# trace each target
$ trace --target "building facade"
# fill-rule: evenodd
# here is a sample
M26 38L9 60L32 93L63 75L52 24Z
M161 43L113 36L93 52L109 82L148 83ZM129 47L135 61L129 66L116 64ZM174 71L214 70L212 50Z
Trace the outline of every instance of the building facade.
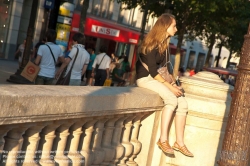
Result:
M126 6L115 1L105 0L90 0L87 16L85 30L84 32L86 36L86 48L91 47L96 49L97 54L101 45L106 45L108 49L107 54L115 53L118 56L124 54L129 57L129 61L132 62L136 51L136 46L138 42L141 29L143 14L140 10L140 6L134 9L128 10L122 9ZM83 1L84 0L70 0L66 1L62 0L39 0L39 5L37 11L33 44L34 46L43 36L48 28L56 29L58 33L57 43L61 45L63 50L68 49L72 35L79 31L80 17ZM19 46L27 36L27 32L30 16L32 0L0 0L0 59L6 59L13 60L15 52ZM193 68L197 71L201 70L206 58L206 55L208 50L204 41L196 40L194 42L184 41L182 47L181 62L180 67L185 69L189 68ZM147 23L145 28L146 32L150 30L156 21L156 17L148 16ZM171 42L172 63L174 63L174 54L178 40L174 37L172 37ZM221 61L229 56L229 51L224 48L223 47L221 55ZM214 48L210 62L211 67L214 62L215 57L218 53L218 48ZM45 6L53 2L53 9Z
M94 47L98 53L98 51L101 45L106 45L108 49L108 54L114 53L118 56L124 53L131 60L135 51L135 47L138 43L140 33L143 14L138 7L134 9L128 10L121 9L125 7L125 6L114 1L106 0L90 0L86 22L85 34L87 39L86 42L86 47ZM80 13L81 11L83 0L67 0L69 1L55 0L38 0L39 4L37 12L33 42L33 46L43 37L47 28L57 29L58 33L58 36L65 34L65 39L69 41L64 48L66 50L70 42L70 37L79 30ZM1 27L0 28L0 58L12 60L18 47L23 41L26 38L30 15L31 10L32 0L0 0L1 13L0 20ZM148 17L146 28L146 31L151 29L157 18ZM53 9L45 8L45 3L53 2ZM73 6L73 10L66 7L69 3ZM59 37L58 42L60 45L60 40L64 40ZM62 25L66 32L62 31ZM111 30L112 33L108 34Z

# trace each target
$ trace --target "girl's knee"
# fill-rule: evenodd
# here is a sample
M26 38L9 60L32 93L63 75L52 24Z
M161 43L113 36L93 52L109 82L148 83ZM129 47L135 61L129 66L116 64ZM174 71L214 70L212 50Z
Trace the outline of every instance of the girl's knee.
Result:
M172 98L171 100L167 99L168 100L164 100L164 102L166 106L166 108L168 108L172 110L175 110L178 104L177 98Z

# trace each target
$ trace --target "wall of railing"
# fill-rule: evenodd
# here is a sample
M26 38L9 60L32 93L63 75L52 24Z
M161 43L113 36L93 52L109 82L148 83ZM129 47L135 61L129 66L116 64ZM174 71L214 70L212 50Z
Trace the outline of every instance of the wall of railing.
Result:
M146 165L147 160L140 160L139 156L142 149L148 156L151 138L151 134L154 125L153 121L157 111L159 112L163 106L161 100L158 95L147 90L139 88L120 88L78 87L42 86L33 86L16 85L12 86L0 86L1 111L0 122L0 152L2 165L14 166L19 165L41 165L45 166L50 165L71 165L78 166L83 165L87 166L102 165L112 166L119 165L123 166ZM147 140L138 140L139 135L147 135ZM153 123L148 123L142 125L143 121L150 121ZM143 162L145 163L137 163L136 158ZM140 157L145 159L145 156Z

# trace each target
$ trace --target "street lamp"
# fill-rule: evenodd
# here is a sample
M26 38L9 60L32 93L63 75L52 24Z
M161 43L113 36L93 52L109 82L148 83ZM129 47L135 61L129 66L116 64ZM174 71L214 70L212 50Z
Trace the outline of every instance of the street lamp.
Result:
M250 119L249 121L250 113L250 104L249 100L250 90L250 80L249 82L250 74L249 60L250 58L250 25L249 23L248 32L246 36L245 34L245 38L241 52L241 56L240 62L238 66L238 73L232 100L231 102L230 111L228 116L228 120L223 142L222 149L220 153L220 159L217 163L221 166L249 166L249 158L250 150L249 146L250 142Z

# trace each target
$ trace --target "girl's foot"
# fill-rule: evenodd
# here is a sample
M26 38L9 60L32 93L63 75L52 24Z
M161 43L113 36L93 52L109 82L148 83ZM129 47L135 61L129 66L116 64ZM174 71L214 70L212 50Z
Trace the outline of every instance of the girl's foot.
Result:
M170 145L169 144L167 140L165 142L161 142L160 139L159 139L157 143L157 144L162 151L168 154L174 154L174 152Z

